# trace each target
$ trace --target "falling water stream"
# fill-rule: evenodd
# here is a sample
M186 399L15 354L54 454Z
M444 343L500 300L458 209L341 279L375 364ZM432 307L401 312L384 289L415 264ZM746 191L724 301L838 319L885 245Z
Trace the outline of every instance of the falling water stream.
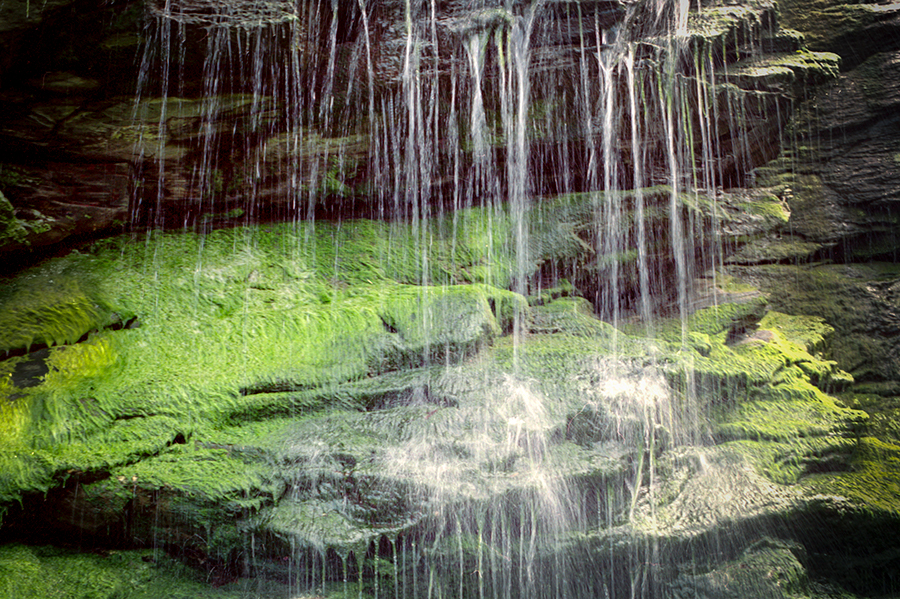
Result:
M595 193L595 230L590 237L601 264L592 299L601 317L615 324L633 312L649 323L653 303L668 303L684 316L694 255L692 223L684 223L683 196L719 187L742 171L741 165L729 165L716 141L723 136L713 63L720 51L711 43L691 42L685 30L686 6L646 5L627 10L613 4L569 2L485 3L444 16L435 2L374 3L302 2L242 2L225 4L169 1L156 4L150 16L135 113L148 139L139 141L140 152L153 152L155 172L144 173L134 217L159 227L209 228L212 215L238 207L248 219L315 219L345 216L386 217L404 221L425 236L419 224L461 207L486 206L511 218L511 240L493 239L490 245L512 244L516 258L512 289L523 294L535 291L533 244L525 218L536 198L568 193ZM669 190L669 232L647 231L645 189L662 184ZM376 48L371 13L376 8L394 19L388 41ZM166 164L190 164L190 180L176 181ZM180 135L185 141L181 155L166 157L166 141ZM741 131L740 119L729 111L729 130ZM626 278L637 281L635 288L622 288ZM667 264L651 274L652 264Z
M374 217L411 229L422 274L421 294L428 294L430 221L448 216L454 230L467 226L468 208L510 223L507 238L487 237L488 257L511 251L516 259L508 281L491 281L526 297L557 283L552 271L536 269L538 243L529 230L529 215L543 198L582 194L589 198L593 219L584 239L597 258L594 273L581 273L597 317L614 325L636 321L651 335L658 313L679 318L685 343L693 276L716 265L716 239L698 239L708 225L687 214L684 199L719 189L745 172L749 158L723 145L724 127L742 140L739 103L722 113L715 63L727 52L723 41L698 41L689 34L687 1L626 4L548 0L525 2L475 0L464 9L436 0L357 1L159 0L148 13L135 119L145 125L138 147L147 168L135 197L134 219L155 228L211 230L217 214L237 214L237 224L293 220L310 236L318 222ZM480 403L461 403L452 418L428 414L407 431L403 443L375 460L380 478L408 481L394 500L416 506L425 515L414 525L385 523L382 535L340 545L299 531L291 543L294 580L301 592L324 593L338 587L345 596L499 599L654 596L659 547L639 540L628 553L616 548L617 513L632 516L641 493L655 493L655 455L660 444L693 444L703 435L689 403L673 408L674 391L654 368L635 370L614 358L596 365L581 398L585 426L601 427L591 414L610 413L597 454L615 457L626 446L638 456L629 471L580 483L558 472L551 445L558 408L541 381L531 380L518 366L519 339L528 334L528 323L518 311L512 329L514 356L510 372L479 384ZM308 463L326 466L324 445L309 436L291 441ZM596 538L587 551L575 541Z

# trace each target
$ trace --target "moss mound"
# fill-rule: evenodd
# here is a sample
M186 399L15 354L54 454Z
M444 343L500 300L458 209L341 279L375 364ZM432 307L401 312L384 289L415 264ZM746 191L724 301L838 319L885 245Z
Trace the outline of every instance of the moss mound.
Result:
M149 550L107 551L96 553L86 553L46 546L29 546L12 544L0 546L0 593L4 597L57 597L61 599L198 599L214 597L218 599L246 599L254 597L288 598L294 596L291 587L273 581L232 579L226 576L209 578L158 551Z
M24 492L46 490L64 472L103 472L160 452L170 445L190 439L197 427L219 426L233 419L260 418L325 409L331 404L363 410L366 406L328 397L323 388L402 368L458 361L509 328L524 300L489 284L452 285L456 281L488 281L487 271L503 272L483 253L481 222L466 221L446 243L432 245L432 254L413 253L416 243L409 230L366 222L295 227L217 231L207 235L165 234L146 239L116 239L47 263L5 284L0 302L2 346L12 357L0 363L3 481L0 492L4 505Z
M520 563L557 559L562 530L586 529L580 551L603 545L616 560L627 560L635 539L656 538L681 546L731 523L781 517L816 495L839 493L859 507L893 462L893 444L866 438L867 415L832 398L853 380L823 355L833 330L820 318L775 313L758 295L696 311L688 318L618 329L595 318L592 307L565 283L528 300L506 290L515 267L501 244L482 244L504 227L473 213L470 220L436 222L426 231L370 222L253 228L111 240L32 269L5 287L0 315L24 326L6 341L10 352L0 366L0 498L7 535L41 542L62 532L85 543L127 547L153 544L226 582L244 575L290 581L305 577L318 589L355 576L366 594L401 570L391 557L400 545L416 556L404 577L504 550ZM58 560L42 549L9 544L3 549L40 576ZM504 533L486 540L485 530L510 531L509 515L535 529L533 550ZM97 576L96 596L132 596L121 590L116 568ZM892 518L892 486L880 486L873 507ZM115 556L90 567L107 568Z

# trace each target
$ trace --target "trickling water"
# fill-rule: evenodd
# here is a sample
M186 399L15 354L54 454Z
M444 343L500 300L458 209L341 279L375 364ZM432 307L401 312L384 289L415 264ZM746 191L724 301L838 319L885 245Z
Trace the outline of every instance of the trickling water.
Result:
M136 116L144 137L137 145L145 179L136 191L134 219L155 228L182 226L205 233L218 222L304 221L307 240L314 238L316 221L366 217L390 220L399 246L407 226L412 233L421 306L431 302L433 223L452 210L452 237L485 219L486 282L528 297L571 276L602 319L616 326L637 316L649 335L659 312L680 318L681 343L686 344L692 277L721 261L717 244L692 240L709 227L687 209L685 199L703 192L715 200L717 189L753 165L740 132L724 148L724 120L732 133L741 129L741 96L720 93L715 64L728 51L691 39L686 1L614 5L580 2L475 2L462 11L431 1L200 2L167 0L150 10ZM651 596L660 550L651 541L624 557L614 532L634 518L640 501L648 502L652 525L660 448L693 444L700 438L691 377L686 374L680 407L651 357L640 367L616 357L617 333L612 332L612 359L597 365L578 398L550 399L520 364L520 345L530 332L524 311L514 309L511 371L504 380L483 382L477 404L459 404L452 417L434 409L426 389L408 403L418 414L411 420L385 409L384 427L397 429L402 442L394 449L375 448L364 473L348 458L341 463L316 435L340 435L329 429L300 433L288 446L307 469L282 502L295 507L283 530L290 531L292 580L318 593L337 582L344 596L465 598ZM576 240L593 255L588 265L544 264L534 218L542 201L567 194L587 197L590 215ZM633 452L634 460L625 471L576 477L559 471L558 438L573 439L595 458ZM326 508L340 515L323 527L305 502L312 490L341 488L344 497ZM378 501L402 506L415 516L399 522L349 496L368 480ZM420 309L421 327L430 328L444 315ZM369 533L352 532L344 523L369 518ZM588 549L566 549L577 535L591 539ZM420 365L432 366L432 348L426 344ZM572 415L557 403L582 402ZM377 488L376 480L393 480L397 488ZM490 268L512 255L510 269ZM251 535L251 564L256 562L256 539ZM701 255L697 247L713 247L714 255ZM338 247L331 258L338 273Z

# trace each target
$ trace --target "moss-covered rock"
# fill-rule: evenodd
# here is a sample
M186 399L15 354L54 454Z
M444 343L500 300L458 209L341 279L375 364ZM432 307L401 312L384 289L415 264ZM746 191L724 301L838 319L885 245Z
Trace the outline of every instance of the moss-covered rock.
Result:
M900 124L895 116L900 100L900 88L894 83L897 79L896 52L888 51L869 56L866 60L815 91L813 97L799 104L788 128L794 141L783 148L780 157L756 171L755 184L777 192L790 207L790 224L782 232L777 244L801 244L816 252L805 251L809 258L820 259L824 256L846 261L860 262L895 259L898 251L897 238L898 221L893 207L900 184L900 167L895 159L897 148L893 141Z
M764 91L779 92L798 97L806 86L830 80L837 76L840 63L840 55L827 52L812 52L805 50L797 50L791 53L774 54L744 60L727 67L727 76L734 79L740 87Z
M768 295L774 309L797 314L806 314L822 318L839 332L830 339L830 354L858 383L896 381L900 376L893 348L897 332L889 307L895 300L897 273L893 264L873 263L865 265L812 264L801 268L775 265L754 267L733 267L746 280L755 281Z
M9 244L20 243L24 242L27 235L26 229L16 217L14 208L0 190L0 248Z
M779 17L781 25L800 31L809 47L813 50L835 52L842 56L846 65L855 65L885 47L885 42L890 39L897 27L897 8L870 3L846 3L836 0L787 0L778 3Z
M821 579L871 594L886 592L896 564L897 492L895 270L885 266L796 268L809 259L888 260L896 255L896 56L886 44L897 14L892 7L831 5L809 20L814 1L702 6L672 40L643 39L634 47L639 76L641 150L595 146L597 89L571 82L572 61L584 56L586 25L596 29L601 68L625 81L625 62L609 68L611 32L661 36L669 8L649 3L545 2L522 18L505 9L474 12L462 2L442 3L442 18L399 2L382 2L373 14L350 2L290 19L291 36L257 34L251 27L229 42L223 28L195 27L206 15L180 12L179 92L198 94L203 68L237 93L145 99L136 105L68 56L78 40L87 54L135 55L137 2L102 35L71 26L64 1L44 4L57 13L45 32L62 31L51 66L43 53L38 78L21 77L21 90L2 90L17 116L4 119L4 134L36 155L78 163L3 166L0 199L0 247L38 258L40 247L121 227L130 200L134 223L205 231L115 238L5 279L0 296L0 504L4 539L70 539L87 547L157 546L196 567L228 595L281 595L285 590L232 582L238 574L289 581L288 593L395 596L828 596ZM197 580L161 587L185 574L158 552L75 555L42 546L0 546L0 571L14 593L106 597L203 596L214 592ZM512 45L526 22L539 68L529 83L529 178L525 190L596 189L602 152L611 190L537 199L523 216L501 206L511 123L492 102L506 105ZM200 52L198 39L250 49L283 37L289 44L266 46L266 64L292 64L289 78L261 93L244 65ZM672 279L694 267L730 266L709 278L709 296L685 298ZM778 159L755 172L755 189L694 193L683 186L741 181L749 168L768 162L789 138ZM626 313L644 294L682 318L633 323ZM816 535L817 518L826 518L855 557L844 566ZM817 50L837 51L847 72L804 104L787 130L790 102L837 73L838 56ZM484 90L487 156L474 148L474 89ZM421 80L399 75L416 38ZM433 103L419 116L400 109L402 92ZM603 129L627 138L629 109L623 108ZM347 215L387 211L393 193L393 223L348 219ZM274 91L326 80L328 88L278 98ZM301 214L336 218L297 225L262 225ZM672 186L616 191L632 177ZM151 38L170 16L149 5ZM442 135L421 145L401 138L433 129ZM443 213L464 201L491 207ZM1 8L21 22L23 2ZM457 67L468 55L479 81ZM318 31L334 33L331 47L312 38ZM132 168L147 174L131 190ZM676 177L666 159L689 169ZM796 543L755 539L776 534Z
M743 300L698 310L687 319L617 329L593 316L593 307L566 284L530 301L489 283L509 280L515 266L500 246L484 249L485 222L474 213L470 221L438 222L427 254L412 251L420 237L396 225L350 220L339 225L278 226L114 240L29 270L7 287L4 306L12 318L32 328L7 344L17 353L3 362L2 489L5 535L42 542L59 533L101 544L158 546L216 577L247 575L309 581L318 589L349 577L366 590L434 568L436 584L458 586L454 561L505 550L541 571L558 555L560 537L580 527L590 531L576 545L586 556L603 546L617 564L629 560L634 544L650 538L673 544L663 561L677 564L688 546L726 525L782 518L812 495L844 489L867 447L864 412L842 406L826 393L843 389L850 379L821 353L831 329L822 319L768 312L766 300L722 279ZM535 554L518 544L531 533L510 525L509 505L535 532ZM875 452L866 468L889 468L891 452ZM83 300L56 320L62 296ZM392 561L403 546L415 566ZM882 511L889 514L890 490L881 487ZM574 572L544 572L562 584ZM40 569L47 567L33 554L23 555ZM39 338L46 347L25 353ZM866 506L861 492L850 500Z
M801 546L770 539L763 539L750 546L736 559L707 570L708 566L702 563L685 564L682 575L671 584L671 596L678 599L699 596L717 598L756 596L788 599L796 597L811 596L808 577L804 563L805 553Z
M162 552L150 549L125 551L117 550L86 553L46 546L30 546L11 544L0 547L0 593L7 597L30 597L53 596L63 599L110 599L117 598L140 599L157 599L164 597L171 599L205 598L238 599L253 596L263 596L286 599L295 595L290 585L261 579L237 581L225 573L201 574Z
M307 232L283 226L271 231L221 231L208 236L168 235L147 244L139 241L110 244L46 264L3 286L3 348L15 356L2 363L6 447L51 450L58 442L103 441L109 455L77 465L58 456L45 458L67 468L92 470L131 460L131 449L118 456L123 421L150 423L157 417L169 417L174 434L189 435L197 419L226 419L246 412L251 396L280 397L283 407L270 407L273 413L299 409L303 402L294 398L304 390L364 378L374 374L435 361L458 361L508 328L524 304L508 292L486 285L440 287L413 283L447 282L483 259L473 255L446 258L437 247L435 261L425 270L402 251L390 252L390 237L363 223L347 223L338 229L319 224L306 245ZM24 354L34 345L51 346L39 354ZM149 437L146 450L161 449Z

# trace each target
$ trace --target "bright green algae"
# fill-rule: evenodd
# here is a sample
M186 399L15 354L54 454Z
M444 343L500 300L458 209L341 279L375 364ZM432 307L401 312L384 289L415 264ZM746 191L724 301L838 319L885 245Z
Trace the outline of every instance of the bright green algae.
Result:
M109 551L101 553L83 553L51 547L34 547L13 544L0 546L0 597L51 597L62 599L201 599L214 597L218 599L246 599L260 597L287 599L298 596L290 585L261 579L234 579L199 573L170 558L160 551L149 550Z
M0 247L17 243L21 243L25 242L28 232L21 221L17 219L12 205L0 190Z
M381 453L423 435L448 441L435 447L458 459L468 451L453 440L456 432L484 425L486 389L504 389L511 376L545 398L553 425L548 457L562 475L589 486L642 478L652 465L639 454L655 455L686 435L673 420L668 430L647 424L637 412L619 416L601 402L619 400L614 392L597 394L596 386L612 375L637 384L661 382L642 373L660 371L674 410L703 425L694 440L718 444L755 466L760 475L779 485L805 481L824 464L845 470L854 457L865 414L843 407L822 390L841 390L850 379L819 353L830 330L823 320L768 312L763 300L726 304L696 312L687 323L659 320L652 339L639 329L619 330L594 318L589 304L569 290L551 292L528 309L524 299L495 285L510 282L502 248L480 245L498 226L476 219L439 234L367 222L213 232L209 235L166 234L147 239L113 240L30 271L4 298L7 309L25 305L24 298L59 306L61 294L38 294L34 281L54 282L89 300L93 313L70 332L38 311L28 312L38 336L51 346L39 385L16 386L18 367L31 353L3 362L0 467L3 505L81 478L81 500L95 507L97 530L114 526L126 509L135 513L130 534L203 553L211 564L233 565L252 537L261 539L255 569L289 551L297 538L318 550L360 550L382 534L395 534L416 524L407 515L421 510L407 484L429 488L428 476L377 471ZM494 477L491 492L522 493L513 456L497 455L463 474ZM349 520L335 508L346 492L370 494L369 506L356 505ZM516 341L503 335L517 313L525 315L527 334ZM635 496L624 499L620 524L643 505ZM634 444L620 455L601 447L615 438ZM452 500L467 503L482 499L486 487ZM431 250L425 255L403 250L418 244ZM508 435L501 418L492 434ZM155 520L160 505L167 516Z
M327 408L323 394L308 396L311 390L433 360L458 360L508 327L519 300L470 271L498 271L482 244L487 224L474 218L456 227L457 236L445 244L432 243L433 255L412 253L417 241L406 228L360 221L333 225L216 231L208 235L161 234L145 240L113 240L33 269L4 286L0 314L6 350L25 349L38 342L51 346L44 375L26 386L16 379L17 368L30 356L15 357L0 364L2 472L0 499L4 505L24 491L45 490L56 483L49 477L55 472L104 470L160 452L178 437L189 438L198 426L218 428L233 418L266 417L265 402L254 396L265 393L273 415Z

